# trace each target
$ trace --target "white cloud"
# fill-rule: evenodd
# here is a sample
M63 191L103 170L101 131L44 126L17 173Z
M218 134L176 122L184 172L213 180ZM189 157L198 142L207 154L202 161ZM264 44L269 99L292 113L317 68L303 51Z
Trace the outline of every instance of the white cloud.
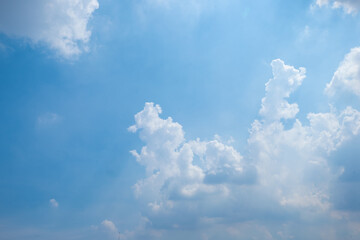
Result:
M340 147L343 142L349 139L353 136L359 134L360 120L360 112L350 107L337 114L336 112L322 113L309 113L307 117L311 125L305 126L298 120L295 120L294 124L290 129L286 130L280 121L269 122L257 120L253 123L249 140L249 147L252 159L257 162L256 166L258 171L259 181L266 189L272 189L273 195L281 205L292 207L299 210L326 211L330 210L331 204L329 197L329 193L330 183L336 180L343 172L342 168L331 167L328 162L328 155Z
M316 3L320 7L328 5L331 3L333 8L343 8L345 12L349 14L358 12L360 9L360 1L356 0L317 0Z
M118 230L114 223L112 221L108 220L105 219L101 224L109 231L112 233L118 233Z
M332 96L338 92L347 92L352 93L360 97L360 46L355 48L351 49L350 53L347 54L336 71L330 83L328 83L325 90L328 95Z
M160 106L150 103L146 103L144 110L135 115L136 124L130 127L129 130L134 132L140 130L140 137L146 144L139 153L132 151L138 162L145 166L147 178L138 182L135 186L136 195L141 198L145 198L149 205L153 210L157 210L161 207L171 207L172 203L171 201L175 199L191 199L199 197L204 194L227 194L227 187L219 184L230 181L230 182L240 184L245 181L245 171L243 168L242 157L234 148L216 140L205 142L199 140L193 141L186 141L184 137L184 133L181 125L175 122L170 118L162 119L158 116L161 112ZM165 194L168 199L163 201Z
M55 199L50 199L49 202L50 206L54 208L58 208L59 204L58 203Z
M329 0L317 0L316 3L317 5L321 7L325 5L329 4Z
M35 44L40 43L45 43L51 48L55 50L61 55L67 58L78 55L83 51L87 50L86 44L89 40L91 32L87 27L88 22L93 13L99 6L98 0L57 0L53 1L37 0L32 1L20 0L13 0L11 1L0 1L0 31L11 37L19 37L28 39Z
M146 143L140 153L132 151L138 162L146 168L146 177L138 182L134 188L137 197L142 206L142 214L148 218L150 222L159 228L174 231L199 224L211 229L221 226L235 226L241 222L254 221L254 229L261 228L267 238L272 239L276 235L286 236L284 228L272 233L272 227L265 220L274 216L281 219L287 224L289 212L297 212L297 217L291 216L291 221L305 221L309 215L314 215L331 218L332 204L329 194L330 185L344 172L344 168L332 166L328 161L328 156L352 136L360 134L360 112L350 107L339 112L334 108L328 113L308 113L309 124L305 125L295 118L299 108L296 103L289 104L286 99L300 86L305 76L305 68L297 69L278 59L271 62L274 76L266 85L266 92L260 111L262 118L253 122L248 141L248 153L244 157L231 146L220 141L218 137L212 141L187 140L181 125L170 118L161 119L161 106L146 102L144 109L135 116L135 124L128 129L133 132L139 131L140 138ZM286 130L283 119L293 119L294 125ZM236 232L222 229L230 235ZM302 233L295 230L287 235Z
M359 133L360 122L360 112L350 107L339 113L334 110L327 113L309 113L307 117L311 125L304 126L297 118L290 129L285 129L281 119L284 115L278 113L286 112L287 118L295 118L298 108L296 104L290 104L284 100L301 82L304 76L305 69L297 70L293 67L285 65L281 60L274 60L272 64L275 77L266 84L267 91L261 109L264 109L264 102L268 103L270 111L265 114L263 120L255 120L250 131L249 144L250 156L256 163L260 183L273 191L282 205L291 205L297 207L313 207L323 209L329 208L328 185L342 170L338 169L339 173L332 173L327 161L328 155L335 150L346 140ZM275 100L270 101L266 96L275 96ZM272 113L276 116L269 121L269 117Z
M269 80L266 84L266 94L262 101L262 106L259 113L267 119L286 119L293 118L299 111L297 103L289 104L284 98L288 98L293 91L302 84L303 79L306 77L304 68L296 69L291 66L285 65L283 61L278 59L272 61L271 65L273 70L273 74L274 78Z

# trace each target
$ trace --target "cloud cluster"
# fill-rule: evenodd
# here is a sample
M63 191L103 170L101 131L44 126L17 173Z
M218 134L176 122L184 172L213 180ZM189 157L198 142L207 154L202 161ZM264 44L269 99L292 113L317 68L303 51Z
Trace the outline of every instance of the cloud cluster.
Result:
M254 121L251 127L248 142L248 154L243 156L231 146L216 139L210 141L186 140L182 126L171 118L161 119L161 106L146 102L144 109L135 116L135 124L128 129L133 132L138 132L145 145L140 152L132 151L137 161L146 168L146 177L138 182L134 187L135 194L142 206L142 213L151 223L152 229L175 231L182 229L190 229L195 226L210 229L221 228L227 239L235 239L245 234L236 230L248 225L247 229L258 229L259 239L288 239L290 235L303 236L302 230L289 230L285 225L295 221L307 222L309 215L338 221L330 196L331 183L336 182L346 169L331 165L328 160L330 155L344 143L360 132L360 112L349 106L340 112L335 109L325 113L309 113L307 117L310 124L304 124L295 117L299 110L297 103L289 103L287 99L301 84L305 76L305 68L299 69L286 65L282 60L278 59L271 62L274 77L266 83L266 94L262 101L260 112L262 118ZM285 119L294 121L292 127L285 127L284 123ZM273 227L266 219L281 219ZM320 225L316 234L320 234L317 239L326 239L320 230ZM162 236L166 239L169 233L165 231ZM250 231L246 237L255 237ZM211 239L208 235L203 239ZM316 239L304 237L303 239Z
M99 6L98 0L57 0L53 1L37 0L32 1L20 0L13 0L11 1L0 1L0 32L12 37L19 37L28 39L35 44L40 43L45 43L51 48L55 50L61 55L68 58L79 54L83 51L87 50L86 44L89 40L91 32L87 27L88 22L93 13Z
M316 3L317 5L321 7L324 6L331 4L333 8L343 8L345 12L349 14L353 13L357 13L360 9L360 2L357 0L317 0Z

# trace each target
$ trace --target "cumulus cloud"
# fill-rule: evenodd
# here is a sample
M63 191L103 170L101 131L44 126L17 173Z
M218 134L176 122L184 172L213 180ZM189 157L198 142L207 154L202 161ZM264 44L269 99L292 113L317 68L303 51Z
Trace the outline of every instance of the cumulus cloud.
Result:
M261 120L255 120L250 131L250 136L248 140L251 159L256 162L257 169L260 183L268 188L274 188L273 192L278 194L278 199L281 205L287 205L297 207L312 207L318 209L326 209L330 206L328 192L329 183L341 174L342 169L336 169L334 173L328 164L327 157L345 141L358 134L360 125L360 113L351 107L339 112L334 109L326 113L308 113L309 125L304 125L300 120L295 119L293 126L286 130L280 117L295 118L298 108L298 104L290 104L285 100L295 88L300 85L304 77L305 69L298 70L291 66L287 66L280 60L274 60L272 64L274 76L266 85L266 96L262 101L262 107L260 111L265 118ZM271 110L264 114L264 101ZM267 100L268 95L276 95L275 100ZM270 121L268 115L275 114Z
M59 206L58 202L54 199L50 199L49 202L50 206L54 208L57 208Z
M301 222L309 227L311 225L307 220L309 216L333 219L333 206L329 193L331 185L347 169L333 166L328 161L329 156L345 142L360 132L360 112L349 106L341 112L333 108L330 112L307 114L309 124L304 124L295 116L300 109L296 103L290 104L287 99L301 84L305 77L305 69L286 65L282 60L278 59L271 62L274 77L266 83L266 92L260 111L261 118L253 122L248 140L248 152L245 156L241 154L232 146L222 142L217 138L211 141L187 140L181 125L170 118L162 119L160 115L162 111L159 105L152 103L146 103L144 109L135 115L135 124L128 129L133 132L138 132L145 145L140 152L131 151L137 161L146 168L146 177L138 181L134 187L135 194L142 206L142 214L148 218L152 228L175 231L200 226L210 229L219 228L230 239L237 239L239 234L244 237L244 232L240 233L235 229L249 225L249 229L259 229L259 239L280 239L295 235L301 239L302 232L286 227L291 222ZM321 225L315 235L320 239L327 239L321 229L327 228ZM293 126L285 128L283 119L293 119ZM281 219L279 224L274 227L266 220L270 219ZM250 231L246 237L256 236ZM163 239L169 237L165 231ZM304 237L302 239L313 239Z
M351 49L350 53L347 54L336 71L330 83L326 87L325 91L328 95L332 96L339 92L351 93L360 96L360 46L355 48Z
M221 183L230 182L234 184L242 184L248 181L247 176L242 157L234 148L216 140L205 142L198 139L194 141L186 141L184 137L184 132L181 125L173 121L171 118L163 119L159 117L161 110L160 106L152 103L146 103L144 110L135 115L136 124L129 128L130 131L140 131L140 137L146 144L139 153L135 151L131 152L136 158L139 163L145 166L146 170L147 178L138 182L135 186L135 190L138 197L145 197L149 202L149 206L155 211L166 205L172 205L171 200L184 199L192 199L200 197L204 194L227 194L228 188ZM163 201L164 194L168 200Z
M333 8L343 8L345 12L349 14L358 12L360 8L360 2L357 0L317 0L316 3L317 5L321 7L324 6L331 4Z
M285 119L293 118L299 111L297 103L290 104L284 99L288 98L293 91L302 84L302 82L305 77L305 72L306 72L304 68L296 69L291 66L285 65L283 61L279 59L276 60L272 61L271 65L273 70L273 74L274 78L269 80L266 84L266 94L262 101L262 106L260 110L260 114L264 116L265 118L274 120Z
M53 1L37 0L32 1L20 0L13 0L11 1L0 1L0 32L12 37L17 37L29 39L32 43L45 43L51 48L55 50L61 55L67 58L78 55L83 51L87 50L86 43L89 41L91 33L87 26L92 13L100 6L97 0L57 0Z
M106 228L106 229L112 233L118 233L118 229L117 228L113 222L109 220L105 220L101 223L102 225L102 226Z

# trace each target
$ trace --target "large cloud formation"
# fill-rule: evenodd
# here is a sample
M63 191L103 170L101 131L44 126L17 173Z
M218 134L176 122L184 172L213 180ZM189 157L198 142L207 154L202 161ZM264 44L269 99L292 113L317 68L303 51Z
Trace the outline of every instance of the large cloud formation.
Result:
M12 0L10 1L0 1L0 32L12 37L19 37L28 39L34 43L45 43L51 48L55 50L61 55L67 58L77 55L87 50L86 44L89 40L91 33L87 28L88 21L92 14L99 6L98 0L56 0L52 1L40 0L26 1L28 0Z
M287 99L301 84L305 76L305 68L299 69L286 65L282 60L278 59L271 62L274 77L266 83L266 94L262 101L260 112L262 118L254 121L251 127L248 143L248 154L244 156L231 146L216 138L212 141L186 140L182 126L171 118L161 119L161 106L146 102L144 109L135 116L135 124L128 129L133 132L138 132L145 145L140 152L132 151L137 161L146 168L146 177L138 182L134 187L135 194L142 207L142 215L149 223L147 229L157 232L154 238L171 239L247 239L337 239L339 234L346 240L359 235L357 217L336 208L332 202L331 187L347 169L329 163L329 157L341 146L360 133L360 112L349 106L340 112L335 109L325 113L309 113L307 117L310 124L304 124L295 116L299 110L297 103L289 103ZM119 236L124 239L137 239L136 231ZM290 128L284 125L285 119L294 121ZM334 231L327 231L331 226Z
M333 8L343 8L345 12L349 14L353 13L357 13L360 9L360 1L356 0L317 0L316 3L320 7L331 4Z

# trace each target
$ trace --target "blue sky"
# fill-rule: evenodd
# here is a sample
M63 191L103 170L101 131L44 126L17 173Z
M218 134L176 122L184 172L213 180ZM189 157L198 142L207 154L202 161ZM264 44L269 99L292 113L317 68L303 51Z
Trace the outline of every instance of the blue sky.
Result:
M274 0L251 1L243 0L82 0L32 1L16 0L0 2L0 73L2 85L0 89L0 238L6 240L31 239L265 239L358 239L360 235L360 163L360 103L360 3L356 0L310 0L296 1Z

